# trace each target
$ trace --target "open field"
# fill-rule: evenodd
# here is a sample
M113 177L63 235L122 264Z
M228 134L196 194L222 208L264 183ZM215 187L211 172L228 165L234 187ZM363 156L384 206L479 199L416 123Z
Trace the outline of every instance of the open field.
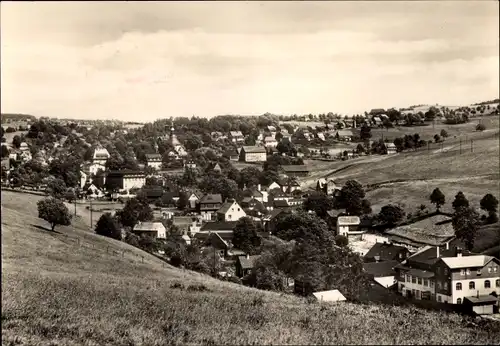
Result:
M226 344L403 344L411 343L430 344L489 344L498 342L500 335L499 324L477 327L471 326L466 318L455 314L422 311L418 309L386 306L365 306L348 303L332 305L307 304L304 299L256 290L216 280L200 274L173 268L154 257L120 242L88 233L82 221L77 218L73 226L55 228L59 233L52 233L40 228L47 225L36 217L36 196L3 191L2 197L2 345L103 345ZM181 289L171 287L176 282L185 286Z
M16 132L9 133L5 132L4 135L4 137L6 140L5 144L12 144L12 142L13 138L17 135L20 136L23 134L27 135L28 131L18 131ZM4 130L5 129L8 127L4 126Z
M418 133L423 140L434 140L434 135L439 133L444 129L448 134L450 138L447 141L451 140L455 136L465 139L465 135L469 139L479 138L491 132L498 132L499 128L499 116L493 116L475 117L471 119L469 123L452 125L444 124L442 120L436 119L434 125L430 122L426 122L427 126L413 126L411 127L399 126L387 129L371 128L372 140L377 140L380 138L388 138L392 141L398 137L404 137L404 135L411 135ZM479 123L486 125L486 131L482 134L474 130Z
M318 121L295 121L291 120L293 121L280 121L280 125L284 124L288 124L292 126L296 126L295 125L301 128L306 128L309 126L313 128L314 128L317 126L325 126L324 122Z

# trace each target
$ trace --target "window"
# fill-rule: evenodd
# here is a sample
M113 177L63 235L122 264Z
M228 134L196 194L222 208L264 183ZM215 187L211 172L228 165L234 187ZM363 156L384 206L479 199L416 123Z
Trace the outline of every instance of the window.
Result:
M484 288L486 288L486 289L491 287L491 284L489 280L486 280L484 283Z
M495 266L494 268L493 266L493 272L495 272L496 273L498 269L499 268Z
M406 282L410 282L411 280L411 275L406 275Z
M490 267L488 267L488 273L491 273L492 272L492 268Z
M461 269L460 274L461 276L465 276L466 272L466 270L465 269Z
M444 289L447 290L448 288L448 283L446 282L444 282Z
M471 281L469 283L469 289L475 289L475 282Z
M456 290L459 291L457 290L462 290L462 283L458 282L460 283L456 283Z
M466 269L466 275L470 275L471 273L470 269Z
M424 282L424 286L428 286L428 280L426 279L424 279L423 284Z
M434 281L432 280L430 280L430 287L433 288L434 288Z
M402 259L403 258L403 254L401 253L399 253L399 258Z
M444 275L448 275L448 268L444 268Z
M477 275L481 275L481 269L477 269Z
M416 281L416 277L414 276L412 276L412 283L414 283L415 285Z
M422 285L422 278L418 278L418 284L421 285Z
M437 299L439 303L440 302L442 301L442 300L441 296L438 295Z
M437 288L440 289L442 288L441 282L438 281L437 284Z
M457 298L457 304L461 304L462 303L462 299L461 298Z
M500 287L500 279L497 279L496 282L496 287Z
M437 273L439 276L440 272L440 267L437 267Z

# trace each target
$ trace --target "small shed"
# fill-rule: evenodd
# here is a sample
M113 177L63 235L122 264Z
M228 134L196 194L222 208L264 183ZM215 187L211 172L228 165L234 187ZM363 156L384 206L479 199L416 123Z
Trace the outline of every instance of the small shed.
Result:
M463 304L467 306L468 310L478 315L483 315L492 314L498 311L499 298L492 295L477 295L479 296L465 297Z
M314 292L313 295L318 301L327 302L333 302L346 301L345 297L340 291L336 290L328 290L330 291L326 291Z

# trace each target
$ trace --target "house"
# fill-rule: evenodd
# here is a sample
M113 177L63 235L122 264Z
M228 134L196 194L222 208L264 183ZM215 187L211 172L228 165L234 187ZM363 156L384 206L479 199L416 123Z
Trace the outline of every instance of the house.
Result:
M195 210L199 200L199 198L195 193L191 193L188 198L188 203L189 209L194 210Z
M270 136L266 136L263 141L266 148L273 148L277 147L278 143L275 137Z
M213 219L213 215L221 208L222 204L222 196L219 194L207 194L201 198L198 205L199 207L199 211L202 216L204 220L210 221Z
M339 130L335 133L335 137L337 140L344 141L352 141L352 140L354 136L353 132L350 130L344 129L346 130Z
M134 233L138 235L144 235L159 239L166 239L166 229L164 225L160 222L138 222L134 227L132 231Z
M317 138L321 140L321 141L325 141L326 140L325 135L324 133L320 132L317 133Z
M244 197L241 202L241 207L246 211L244 212L256 210L257 212L264 211L265 211L265 208L263 203L257 199L253 197Z
M95 162L93 162L87 166L86 167L86 168L91 175L97 175L98 171L100 170L104 172L106 170L106 166L99 161Z
M195 161L193 160L186 160L184 164L184 168L191 169L196 169L197 165Z
M104 197L105 194L97 187L92 183L88 182L82 187L82 191L87 197L96 198L100 198Z
M264 230L267 232L271 233L275 231L276 224L279 216L283 214L284 210L277 208L279 209L274 209L267 215L263 218L263 222Z
M21 152L31 151L30 150L30 149L29 145L25 142L21 142L20 145L19 150L20 148Z
M484 315L493 314L498 312L498 306L500 301L499 298L492 295L477 295L473 296L464 298L463 304L467 307L466 311L467 310L474 313L478 315Z
M238 257L235 265L236 269L236 276L241 277L239 278L244 277L251 273L252 271L255 267L257 260L262 256L258 255L251 256L247 254L246 256L240 256Z
M365 232L364 230L361 230L359 226L361 222L360 218L357 216L339 216L337 219L337 226L336 231L338 235L342 235L348 237L349 241L354 240L361 240L362 236Z
M239 156L240 161L249 162L262 162L266 161L267 157L266 147L256 146L243 146L240 151L240 158Z
M186 234L192 230L193 226L195 231L191 233L196 233L197 227L197 225L201 223L201 220L194 216L173 216L172 219L172 225L176 227L182 234Z
M381 243L377 242L371 247L369 251L365 254L364 259L365 262L374 262L397 261L401 262L409 256L410 252L406 247L400 246L385 242L386 243Z
M326 291L314 292L313 295L318 301L325 302L333 302L346 301L345 297L340 291L336 290L328 290L330 291Z
M149 167L151 167L157 170L160 170L162 166L162 157L160 154L156 153L154 154L146 154L146 159L148 168Z
M10 159L8 158L4 159L2 159L1 162L1 170L6 172L9 171L10 171Z
M230 131L229 137L233 143L240 143L244 141L244 137L241 131Z
M239 154L237 150L235 149L230 149L232 150L227 150L223 155L223 156L231 161L238 161L239 157Z
M139 171L125 170L119 171L111 171L107 172L106 177L106 182L105 182L107 186L115 186L119 189L128 191L135 188L139 189L143 187L145 183L146 178L144 172Z
M217 212L217 219L220 221L236 221L240 219L241 218L246 216L245 212L237 202L233 199L228 199L221 207Z
M210 246L215 249L215 254L216 254L222 259L226 258L230 249L230 247L229 243L225 240L217 233L210 233L205 241L205 245Z
M208 222L201 226L200 231L195 234L195 238L202 240L207 239L211 233L217 233L220 237L226 241L231 241L233 237L233 231L238 221L216 221L214 222Z
M110 156L109 152L104 148L102 146L98 146L94 151L94 153L92 159L92 163L96 163L98 164L105 165Z
M395 145L396 144L390 143L388 143L384 146L386 146L387 152L388 155L395 154L397 153L397 149Z
M333 179L329 179L321 178L317 181L316 187L316 191L325 193L327 195L332 195L337 190L341 190L341 187L337 185Z
M384 114L386 113L385 109L372 109L369 114L372 115L377 115Z
M308 176L310 172L309 168L305 165L281 165L281 170L285 176L290 177L304 177Z
M492 256L480 255L474 255L459 248L444 248L428 246L409 257L403 262L395 267L399 293L406 297L419 299L423 299L452 304L462 304L465 298L487 295L500 292L500 261Z
M364 263L363 266L364 270L373 281L378 284L385 288L389 288L393 287L396 283L395 277L396 271L395 273L394 267L400 263L394 259L390 261Z

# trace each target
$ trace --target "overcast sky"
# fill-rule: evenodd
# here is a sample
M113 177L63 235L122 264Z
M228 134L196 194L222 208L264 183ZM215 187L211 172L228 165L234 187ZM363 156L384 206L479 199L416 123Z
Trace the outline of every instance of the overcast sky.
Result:
M213 116L219 114L261 114L268 112L279 114L336 112L344 114L360 113L371 108L401 107L424 103L459 105L496 98L499 93L499 6L497 1L395 2L126 2L3 2L1 6L1 112L16 112L44 116L83 118L116 118L124 120L148 121L169 116Z

